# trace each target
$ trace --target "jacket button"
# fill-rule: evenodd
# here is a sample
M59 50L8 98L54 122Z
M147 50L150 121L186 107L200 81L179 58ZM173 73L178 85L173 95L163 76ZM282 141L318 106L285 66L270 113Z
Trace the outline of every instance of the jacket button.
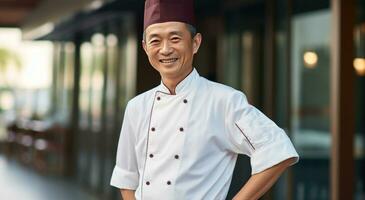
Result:
M149 157L152 158L153 158L153 154L150 154Z
M167 185L171 185L171 181L167 181Z
M158 101L162 99L158 96L157 99Z
M179 129L182 133L184 130L184 128L182 127Z
M184 99L183 101L185 104L188 103L187 99Z
M175 159L179 159L179 155L175 155Z
M155 131L155 128L153 127L152 126L151 131Z
M150 182L148 181L147 180L146 185L150 185Z

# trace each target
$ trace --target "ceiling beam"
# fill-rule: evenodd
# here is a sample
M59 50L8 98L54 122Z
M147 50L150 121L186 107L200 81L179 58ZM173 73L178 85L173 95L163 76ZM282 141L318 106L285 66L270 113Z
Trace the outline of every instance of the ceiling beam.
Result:
M0 0L0 26L3 27L18 27L20 26L22 22L32 10L36 7L40 0L24 0L20 1L10 0Z
M90 9L96 9L100 6L106 2L111 0L63 0L43 0L25 19L20 26L23 32L23 39L35 39L43 36L47 34L52 31L55 26L61 22L70 18L75 14L83 11L87 12L89 8Z
M4 0L0 0L0 8L3 9L17 10L18 9L33 9L38 4L39 0L28 0L16 1Z

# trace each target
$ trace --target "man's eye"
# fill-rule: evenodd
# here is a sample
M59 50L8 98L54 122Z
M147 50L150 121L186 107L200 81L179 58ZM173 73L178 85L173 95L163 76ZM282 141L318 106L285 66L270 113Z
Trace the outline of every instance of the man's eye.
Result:
M180 40L180 38L178 37L174 37L170 39L175 42L181 41Z
M160 41L158 40L152 40L148 43L152 44L156 44Z

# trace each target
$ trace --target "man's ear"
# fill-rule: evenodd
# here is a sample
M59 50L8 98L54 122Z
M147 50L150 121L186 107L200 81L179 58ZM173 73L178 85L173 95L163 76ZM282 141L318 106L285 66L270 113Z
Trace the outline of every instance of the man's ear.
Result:
M147 52L147 48L146 43L143 39L142 41L142 46L144 50L146 53L147 55L148 53Z
M195 55L198 51L202 41L202 35L199 33L198 33L194 36L193 41L193 52Z

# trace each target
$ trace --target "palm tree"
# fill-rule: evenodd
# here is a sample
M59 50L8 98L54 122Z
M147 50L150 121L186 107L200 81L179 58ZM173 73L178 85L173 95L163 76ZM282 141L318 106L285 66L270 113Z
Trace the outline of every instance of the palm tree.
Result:
M14 64L17 69L19 70L21 67L21 62L19 58L16 54L9 50L4 48L0 48L0 79L4 80L5 81L5 85L0 85L0 93L4 91L8 91L12 93L13 93L14 96L13 90L7 81L6 73L10 65L10 64ZM0 105L0 115L3 111Z
M14 63L17 68L20 69L21 65L21 62L19 58L16 54L9 50L4 48L0 48L0 78L4 80L6 80L5 74L8 69L9 65L12 63ZM6 86L0 86L0 88L2 87L6 87L9 85L4 85Z

